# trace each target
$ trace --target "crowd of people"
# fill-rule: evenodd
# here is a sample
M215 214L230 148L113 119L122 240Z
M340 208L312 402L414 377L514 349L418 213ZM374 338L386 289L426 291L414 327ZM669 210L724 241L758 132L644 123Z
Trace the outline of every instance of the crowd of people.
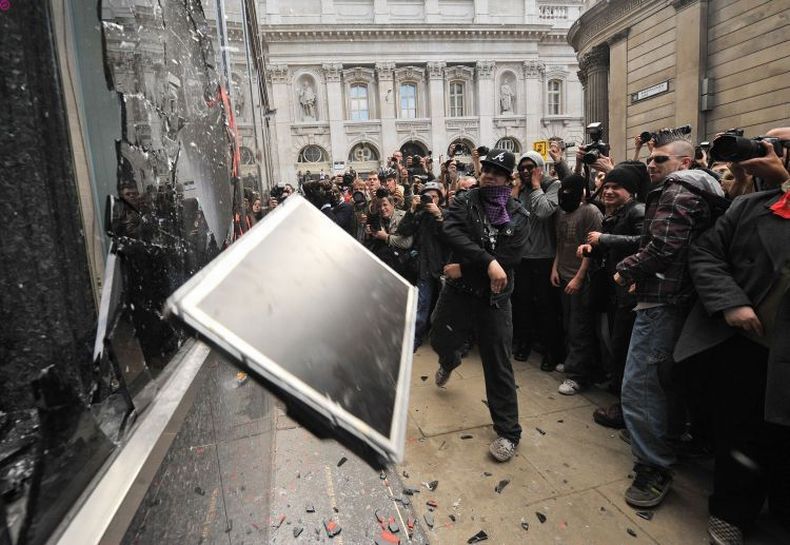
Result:
M594 386L608 388L620 401L594 411L593 420L602 426L621 429L621 437L632 446L635 479L625 492L625 501L636 508L658 507L670 489L675 462L687 456L712 456L715 460L714 490L710 500L710 537L716 544L739 544L768 498L771 513L790 527L790 244L790 176L788 169L789 128L776 128L764 139L748 139L735 130L696 146L688 139L688 130L664 129L636 136L634 158L616 164L600 142L579 147L571 169L563 141L551 141L549 162L532 150L517 158L506 150L477 148L468 165L453 157L441 163L436 178L431 157L392 155L383 170L303 183L300 189L312 203L419 289L414 350L429 339L438 357L435 385L447 388L453 372L473 345L477 346L483 363L488 405L497 436L489 453L501 463L514 456L521 434L511 357L525 362L532 352L541 353L541 370L565 373L558 393L571 396ZM277 206L287 194L271 198L263 209L254 195L248 197L253 216Z

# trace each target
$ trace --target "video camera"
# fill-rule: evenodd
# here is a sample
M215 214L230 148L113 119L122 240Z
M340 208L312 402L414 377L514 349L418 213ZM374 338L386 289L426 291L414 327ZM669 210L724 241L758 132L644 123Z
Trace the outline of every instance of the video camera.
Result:
M585 152L582 158L584 164L590 165L596 162L600 157L609 155L610 145L602 141L603 133L603 126L601 122L595 122L589 124L586 129L591 142L580 147L581 150Z
M779 157L783 156L785 148L790 147L790 140L782 140L774 137L764 136L760 136L752 138L747 138L743 137L744 130L740 129L731 129L713 139L710 154L715 161L738 162L760 157L766 156L766 149L762 146L762 142L767 142L773 146L775 152Z

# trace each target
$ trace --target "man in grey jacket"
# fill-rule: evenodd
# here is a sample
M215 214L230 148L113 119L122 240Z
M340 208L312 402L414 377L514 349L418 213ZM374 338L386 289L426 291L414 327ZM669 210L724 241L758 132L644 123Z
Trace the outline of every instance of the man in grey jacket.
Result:
M563 346L559 290L551 285L551 273L556 250L554 219L558 206L559 181L544 174L544 160L538 152L530 151L522 155L517 166L517 178L513 193L521 202L529 214L528 223L529 235L523 258L516 271L515 290L513 297L514 317L514 336L516 340L515 360L525 361L529 355L534 334L543 341L544 352L541 370L552 372L563 357Z

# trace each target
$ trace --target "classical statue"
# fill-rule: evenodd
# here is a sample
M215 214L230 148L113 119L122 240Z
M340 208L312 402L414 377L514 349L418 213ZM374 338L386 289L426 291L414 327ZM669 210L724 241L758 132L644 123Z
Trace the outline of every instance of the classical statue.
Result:
M316 112L316 95L314 90L308 81L304 81L301 88L297 92L299 98L299 102L302 109L304 120L309 121L314 121L317 119Z
M513 113L513 102L514 94L510 87L508 83L503 83L500 88L500 99L501 113Z

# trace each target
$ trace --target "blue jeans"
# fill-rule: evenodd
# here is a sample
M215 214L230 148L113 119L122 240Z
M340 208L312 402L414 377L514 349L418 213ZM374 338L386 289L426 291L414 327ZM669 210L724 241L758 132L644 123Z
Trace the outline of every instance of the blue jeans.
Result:
M667 389L670 382L669 377L673 363L672 354L686 316L686 308L668 305L637 310L626 362L621 395L622 410L627 428L631 435L632 452L638 463L660 468L667 469L675 462L675 454L667 439L669 424L669 401Z
M429 325L432 303L436 293L438 280L431 277L419 280L417 285L418 291L418 300L415 328L414 351L422 344Z

